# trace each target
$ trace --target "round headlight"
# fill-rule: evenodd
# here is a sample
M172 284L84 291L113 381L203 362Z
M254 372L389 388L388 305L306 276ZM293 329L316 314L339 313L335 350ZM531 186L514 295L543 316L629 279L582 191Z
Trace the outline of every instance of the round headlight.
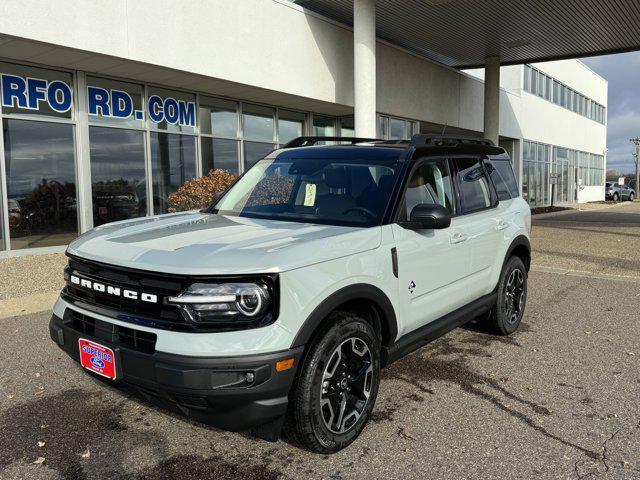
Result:
M260 312L262 307L263 299L263 294L258 287L253 291L249 292L249 291L241 293L238 297L236 302L236 306L239 312L246 316L250 317L254 316Z

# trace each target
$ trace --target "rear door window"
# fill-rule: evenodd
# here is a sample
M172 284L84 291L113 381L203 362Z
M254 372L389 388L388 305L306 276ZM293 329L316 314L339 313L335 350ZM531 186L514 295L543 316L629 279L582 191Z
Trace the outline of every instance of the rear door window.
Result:
M500 201L507 200L519 196L519 191L517 183L511 163L508 159L485 159L484 161L493 183Z
M481 162L479 158L462 158L453 160L453 164L455 165L460 204L462 214L470 213L491 207L494 205L493 196L493 192L485 173Z

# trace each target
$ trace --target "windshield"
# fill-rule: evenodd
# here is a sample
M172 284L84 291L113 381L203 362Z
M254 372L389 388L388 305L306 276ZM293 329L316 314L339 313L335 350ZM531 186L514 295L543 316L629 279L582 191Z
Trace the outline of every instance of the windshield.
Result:
M363 227L368 227L381 224L400 166L397 162L382 159L352 160L326 159L276 159L262 159L240 178L232 188L210 210L216 213L288 221Z

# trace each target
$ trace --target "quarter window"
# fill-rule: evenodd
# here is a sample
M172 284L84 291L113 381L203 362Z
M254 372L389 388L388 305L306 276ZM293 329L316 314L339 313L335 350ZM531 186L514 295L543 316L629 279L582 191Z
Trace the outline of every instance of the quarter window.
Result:
M509 160L507 159L485 159L485 164L495 187L500 201L507 200L518 196L518 188L513 169Z
M456 173L459 190L459 194L462 213L469 213L490 207L492 204L490 187L486 177L480 160L475 158L457 159L454 162L456 166Z

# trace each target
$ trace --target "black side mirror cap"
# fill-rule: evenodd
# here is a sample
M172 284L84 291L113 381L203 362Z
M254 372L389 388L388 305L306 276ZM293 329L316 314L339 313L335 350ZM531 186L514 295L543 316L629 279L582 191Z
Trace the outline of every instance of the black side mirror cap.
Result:
M451 216L448 210L440 204L418 204L412 209L409 220L408 222L402 222L402 227L414 230L425 229L442 229L450 227L451 221Z

